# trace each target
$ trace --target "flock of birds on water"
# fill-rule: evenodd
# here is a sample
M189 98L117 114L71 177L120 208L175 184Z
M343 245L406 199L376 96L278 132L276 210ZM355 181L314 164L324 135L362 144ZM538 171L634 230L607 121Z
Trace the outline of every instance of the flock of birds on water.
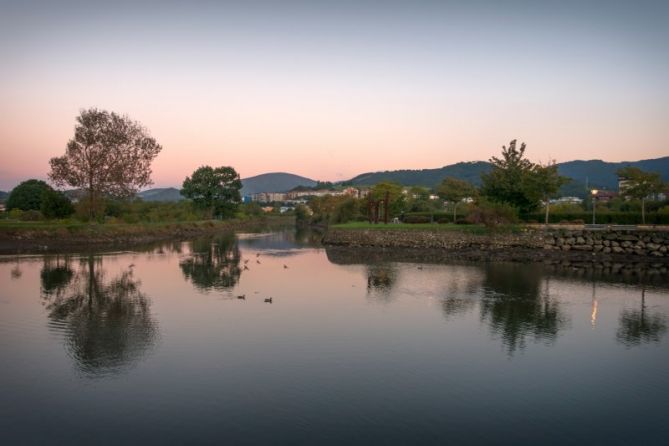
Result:
M244 263L243 268L245 270L249 270L248 266L247 265L249 261L249 259L245 259L243 263ZM246 294L242 294L236 296L238 300L246 300ZM273 302L273 297L269 297L264 299L264 302L272 304ZM260 253L256 253L256 262L257 264L261 264L260 259L259 261ZM288 267L285 263L283 266L284 269L288 269Z

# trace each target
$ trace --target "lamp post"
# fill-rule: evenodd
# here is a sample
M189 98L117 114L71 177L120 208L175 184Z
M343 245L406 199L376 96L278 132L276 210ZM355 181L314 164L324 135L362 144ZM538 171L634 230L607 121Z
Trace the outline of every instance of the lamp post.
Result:
M597 189L592 189L594 190L591 190L592 197L593 215L592 225L596 224L596 200L598 192L598 190Z

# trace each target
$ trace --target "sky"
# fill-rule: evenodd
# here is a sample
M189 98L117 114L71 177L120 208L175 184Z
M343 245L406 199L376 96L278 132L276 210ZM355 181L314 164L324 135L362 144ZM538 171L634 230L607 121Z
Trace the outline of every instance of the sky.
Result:
M123 113L142 123L164 148L153 164L153 179L156 187L177 186L200 165L233 166L243 178L267 172L285 171L321 180L339 181L367 171L439 167L461 161L488 160L513 138L527 143L527 157L536 162L600 159L616 162L669 156L669 2L665 1L399 1L256 1L222 2L60 1L0 0L0 190L8 190L26 178L46 178L51 157L63 155L80 110L92 107Z

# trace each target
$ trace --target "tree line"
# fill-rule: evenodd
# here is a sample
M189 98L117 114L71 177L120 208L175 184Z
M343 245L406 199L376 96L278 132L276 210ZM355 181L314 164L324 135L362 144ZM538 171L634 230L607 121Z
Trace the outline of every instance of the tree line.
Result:
M73 138L67 143L65 154L50 160L49 180L56 186L73 188L81 194L77 206L80 217L90 220L99 220L121 202L132 200L140 189L151 184L151 164L163 148L139 122L113 112L92 108L81 111L77 119ZM202 211L201 215L208 218L223 218L232 216L241 202L241 178L234 168L228 166L218 167L202 166L183 181L182 195L190 200L195 208ZM66 218L76 211L69 197L43 181L32 179L20 184L11 191L6 203L7 210L27 211L26 219L37 219L39 214L47 218Z
M50 160L49 180L58 187L71 187L82 193L75 208L81 218L98 221L122 202L131 201L140 189L151 184L151 164L163 148L139 122L113 112L91 108L82 111L77 118L73 138L67 143L65 154ZM446 177L436 189L413 187L407 191L397 183L383 182L371 187L370 194L375 200L389 195L389 212L393 218L410 212L443 211L443 201L429 200L432 194L449 203L453 222L458 222L458 209L467 206L470 222L489 224L512 222L520 216L528 216L543 207L544 221L549 222L550 201L570 179L560 175L555 161L545 164L533 163L525 156L526 144L512 140L508 146L503 146L500 156L491 157L492 170L481 174L482 186L478 188L466 181L451 177ZM232 166L201 166L183 181L181 193L202 218L227 218L235 215L241 203L241 178ZM8 210L16 209L36 213L48 218L65 218L76 211L68 197L43 181L33 179L24 182L12 190L5 204ZM366 200L336 197L317 197L308 202L315 220L339 223L364 218L366 213ZM617 173L625 179L625 197L640 202L641 218L645 222L647 198L664 191L666 187L658 173L645 172L633 167L626 167ZM301 217L305 209L297 209ZM332 183L320 183L332 187Z
M502 146L501 156L494 156L489 160L492 166L489 172L481 174L481 187L477 188L473 183L448 176L433 190L414 186L407 189L396 183L386 182L379 183L370 189L370 198L377 199L383 197L388 191L390 200L389 209L392 216L411 223L435 221L434 216L444 211L444 200L448 203L452 215L450 221L456 223L460 222L479 223L491 226L514 222L520 219L528 220L541 210L544 223L550 222L551 200L556 197L561 187L571 180L559 174L557 165L554 161L544 164L531 162L526 156L526 144L512 140L508 146ZM625 179L625 188L621 196L610 204L617 206L617 211L634 211L638 203L642 222L645 223L647 199L667 190L667 185L662 181L659 173L645 172L635 167L625 167L617 172L620 177ZM343 197L317 197L308 202L313 214L310 218L313 223L342 223L353 220L363 220L367 218L366 199L357 200ZM460 220L457 212L464 207L467 211L467 220ZM570 213L583 213L584 209L579 206L577 210L570 208ZM441 200L431 200L427 197L435 193ZM603 203L594 203L596 207Z

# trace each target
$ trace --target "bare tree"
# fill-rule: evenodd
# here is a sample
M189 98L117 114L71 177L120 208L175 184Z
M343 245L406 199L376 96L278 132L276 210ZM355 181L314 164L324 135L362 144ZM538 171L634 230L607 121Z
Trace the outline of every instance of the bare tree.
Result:
M82 110L77 119L74 138L68 142L65 155L50 159L51 171L48 177L59 186L67 185L85 190L90 217L94 218L100 209L101 200L104 196L121 197L131 196L141 188L150 184L151 164L162 148L141 124L127 117L111 112L93 108L86 110Z

